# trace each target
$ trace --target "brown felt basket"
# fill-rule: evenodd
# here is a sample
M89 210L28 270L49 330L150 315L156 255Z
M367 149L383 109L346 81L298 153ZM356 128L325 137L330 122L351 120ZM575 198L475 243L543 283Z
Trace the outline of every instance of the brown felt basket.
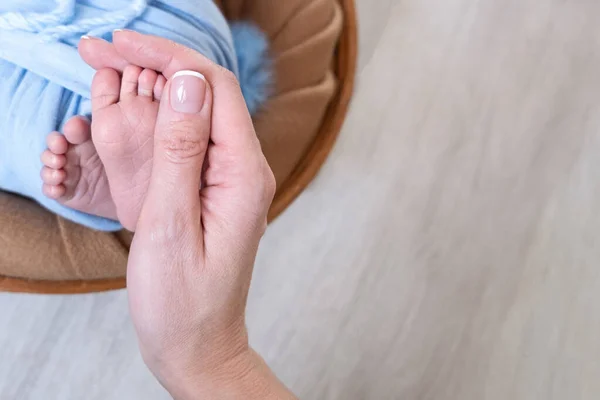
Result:
M272 53L277 76L274 95L254 121L265 154L276 176L278 189L268 217L272 221L296 198L315 176L327 157L342 126L353 90L357 51L357 27L354 0L216 0L230 20L251 20L260 26L271 39ZM88 293L124 288L127 257L132 235L128 232L110 233L95 232L64 220L46 211L35 203L0 191L0 291L60 294Z

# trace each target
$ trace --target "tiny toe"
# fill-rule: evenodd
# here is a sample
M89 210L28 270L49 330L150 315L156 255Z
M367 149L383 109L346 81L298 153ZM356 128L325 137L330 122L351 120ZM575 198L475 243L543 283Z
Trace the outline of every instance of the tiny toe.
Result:
M55 186L61 184L65 181L66 177L66 173L64 169L54 169L44 166L41 171L41 178L45 184Z
M91 126L88 120L85 117L77 116L72 118L65 124L64 129L64 135L66 139L69 143L76 144L81 144L91 139Z
M152 98L154 88L158 78L158 74L154 70L148 69L144 69L139 77L138 84L138 95L140 96Z
M97 111L115 104L119 101L121 80L118 72L112 69L100 69L94 76L91 89L92 103L92 107L93 111Z
M137 66L129 65L131 66L126 67L123 73L121 87L121 98L125 98L135 96L137 96L138 92L138 82L140 75L142 72L142 68Z
M57 154L52 153L50 150L47 150L42 153L41 160L44 165L50 168L59 169L63 168L66 164L67 160L65 155Z
M44 184L43 187L43 194L48 197L55 200L60 198L64 196L66 192L66 189L64 185L60 184L58 185L54 185Z
M68 149L68 142L64 136L57 132L52 132L47 138L47 144L48 148L52 153L57 154L65 154Z
M165 77L162 74L158 76L156 83L153 90L154 96L155 99L159 101L161 100L165 86L167 81Z

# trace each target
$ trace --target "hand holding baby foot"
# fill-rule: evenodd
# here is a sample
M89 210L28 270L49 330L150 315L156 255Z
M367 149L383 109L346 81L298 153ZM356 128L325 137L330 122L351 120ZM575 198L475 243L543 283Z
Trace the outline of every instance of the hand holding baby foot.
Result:
M91 66L120 68L124 60L163 72L169 79L160 107L154 137L154 156L150 184L140 216L130 254L127 275L130 309L145 362L175 399L220 398L293 399L293 395L280 383L257 354L249 347L245 324L245 308L253 265L260 239L266 227L268 210L275 191L274 177L263 154L239 86L233 75L198 54L163 39L123 31L113 39L114 46L101 41L89 41L79 49ZM115 55L101 60L94 58L99 46ZM199 191L198 184L204 172L204 187Z
M148 187L153 149L153 135L160 98L166 82L165 78L152 70L129 65L124 69L122 77L115 70L105 69L98 71L92 85L93 124L80 117L73 117L65 126L64 136L54 131L47 138L48 148L42 156L44 167L41 172L45 195L56 200L69 207L84 212L111 219L119 219L124 227L133 231Z

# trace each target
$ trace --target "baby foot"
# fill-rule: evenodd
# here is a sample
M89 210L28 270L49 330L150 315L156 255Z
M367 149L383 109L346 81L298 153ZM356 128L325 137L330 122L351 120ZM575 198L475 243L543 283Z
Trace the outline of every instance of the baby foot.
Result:
M108 180L102 163L91 139L90 125L88 121L80 117L75 117L68 121L64 128L64 136L55 131L47 137L47 150L43 153L41 158L44 165L41 172L43 183L43 193L47 196L70 208L83 212L111 219L117 219L116 208L111 196Z
M153 150L153 138L160 98L166 82L165 78L154 71L134 66L129 66L124 70L122 79L115 70L107 69L98 71L92 85L92 105L93 109L92 134L93 141L107 174L113 199L116 205L118 219L125 228L134 231L147 190L151 173Z

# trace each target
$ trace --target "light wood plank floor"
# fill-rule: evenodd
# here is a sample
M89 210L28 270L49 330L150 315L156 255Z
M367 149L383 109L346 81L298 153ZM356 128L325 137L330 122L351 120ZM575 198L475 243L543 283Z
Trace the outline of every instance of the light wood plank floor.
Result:
M267 232L260 254L248 310L252 342L286 383L305 399L510 400L571 400L600 398L600 83L600 2L571 0L357 0L361 22L361 49L359 82L351 113L335 151L315 183ZM49 399L168 399L143 366L128 317L125 292L75 297L0 295L0 400Z

